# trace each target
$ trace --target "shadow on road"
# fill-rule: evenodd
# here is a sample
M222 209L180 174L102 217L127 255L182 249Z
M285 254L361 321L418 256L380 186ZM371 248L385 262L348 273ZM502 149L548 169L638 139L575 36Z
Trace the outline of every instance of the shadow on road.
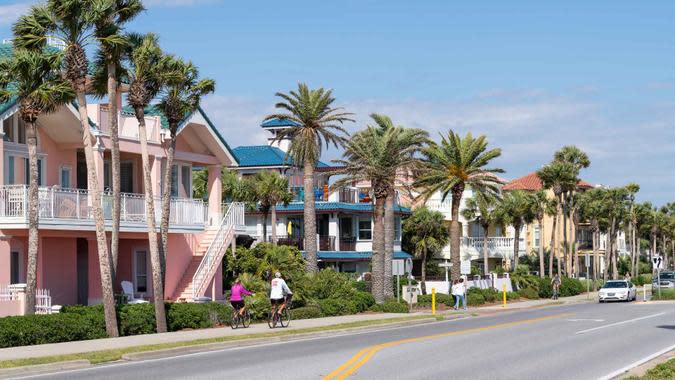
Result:
M675 330L675 325L662 325L658 326L655 327L663 329Z

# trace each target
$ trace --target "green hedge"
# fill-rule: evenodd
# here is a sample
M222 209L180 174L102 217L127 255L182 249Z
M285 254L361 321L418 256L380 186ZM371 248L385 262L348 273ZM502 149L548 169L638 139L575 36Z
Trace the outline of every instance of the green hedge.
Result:
M660 293L661 297L659 299L659 294L658 289L654 289L653 291L652 289L652 298L655 300L675 300L675 290L667 289L661 289Z
M409 306L405 301L397 302L396 299L388 299L382 304L375 304L369 309L372 311L387 313L409 313Z
M106 338L105 322L102 314L84 313L61 314L41 315L15 316L0 318L0 348L41 344Z
M482 293L480 292L469 292L467 295L467 302L468 306L479 306L485 304L485 299Z
M520 297L532 300L539 299L539 293L536 289L528 287L520 290L519 289L518 293Z
M290 314L291 312L292 319L296 320L301 319L308 319L319 318L323 316L320 307L316 305L310 305L312 306L307 306L291 309Z
M450 295L438 293L436 295L436 304L444 304L450 306L454 306L454 296ZM430 306L432 302L432 296L430 293L425 295L417 295L417 304L421 306Z
M356 304L353 300L339 299L334 299L330 298L317 301L323 316L332 316L347 315L356 314L358 310Z

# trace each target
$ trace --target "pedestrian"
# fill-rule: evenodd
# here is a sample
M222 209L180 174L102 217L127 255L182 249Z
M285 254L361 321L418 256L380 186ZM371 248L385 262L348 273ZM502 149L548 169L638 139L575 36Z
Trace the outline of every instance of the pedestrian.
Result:
M556 274L551 281L553 294L552 297L553 300L557 300L559 295L559 290L561 283L560 277L559 274Z
M459 288L460 296L462 303L463 308L466 312L467 308L466 295L467 291L466 284L463 278L459 278Z
M625 280L626 280L630 282L631 280L631 274L630 272L626 272L625 276Z
M453 280L451 289L451 293L455 300L455 304L453 308L454 310L458 310L458 308L460 300L460 296L458 287L459 281L455 279L456 280Z

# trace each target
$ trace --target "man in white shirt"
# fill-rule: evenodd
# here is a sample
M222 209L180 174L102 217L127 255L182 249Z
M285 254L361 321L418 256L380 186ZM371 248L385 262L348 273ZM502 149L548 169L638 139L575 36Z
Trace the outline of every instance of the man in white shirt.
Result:
M292 296L292 292L284 280L279 272L275 272L275 278L271 282L270 299L272 306L272 314L274 314L278 305L279 308L278 312L283 313L286 303L286 296Z

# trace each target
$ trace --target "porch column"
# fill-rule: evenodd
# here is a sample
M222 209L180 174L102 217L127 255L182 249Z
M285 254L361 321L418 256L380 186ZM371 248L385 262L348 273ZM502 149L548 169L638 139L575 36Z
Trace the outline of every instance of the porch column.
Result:
M220 221L222 213L221 207L222 197L222 184L221 175L222 165L212 165L208 167L208 184L207 184L209 220L211 221L211 225L215 225Z
M10 250L10 242L11 236L2 234L4 235L0 235L0 284L4 285L8 285L11 283Z
M150 156L150 173L152 185L153 195L157 197L161 197L161 187L162 179L161 174L162 158L158 156Z
M329 217L329 236L333 236L334 238L334 243L333 247L331 247L333 250L338 251L339 249L339 220L338 215L337 213L333 214L331 213Z

